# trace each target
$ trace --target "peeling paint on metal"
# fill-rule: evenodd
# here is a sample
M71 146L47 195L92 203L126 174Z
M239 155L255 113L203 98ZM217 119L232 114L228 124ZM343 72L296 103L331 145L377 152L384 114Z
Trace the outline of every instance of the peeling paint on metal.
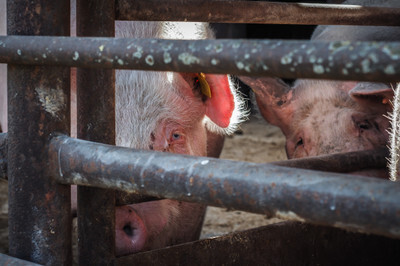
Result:
M286 64L290 64L292 61L292 55L291 53L287 55L286 55L281 58L281 64L286 65Z
M393 53L392 49L391 51L386 45L384 48L383 46L382 52L383 52L388 55L391 59L396 60L398 60L400 58L400 54Z
M223 44L219 44L215 46L215 50L218 54L219 53L223 51Z
M210 51L212 49L212 45L211 44L207 45L204 49L207 51Z
M79 173L77 172L72 172L71 175L72 179L72 183L75 184L85 184L87 181L87 179Z
M75 61L78 60L79 56L79 54L76 50L74 53L74 55L72 59Z
M361 62L362 68L363 73L369 73L371 71L370 66L370 61L367 59L365 59Z
M203 160L202 162L201 160L201 165L207 165L209 162L209 160Z
M65 104L65 101L63 91L60 89L54 89L46 87L39 87L35 89L35 90L37 94L38 98L41 103L44 110L50 114L55 118L60 118L57 113L63 109Z
M132 58L133 57L140 59L142 57L143 53L143 48L139 46L138 45L137 50L136 52L132 54Z
M193 55L188 53L181 53L180 55L179 53L178 59L184 63L182 64L189 65L195 63L200 63L200 59Z
M394 75L396 73L393 65L388 65L384 70L385 73L389 75Z
M314 47L312 47L306 51L306 54L310 55L311 54L316 50Z
M164 53L164 63L167 64L171 62L172 60L170 53L169 54L166 50Z
M373 63L378 63L379 61L379 60L376 54L374 53L369 54L368 56L371 60Z
M236 49L240 48L240 44L238 43L233 43L232 48Z
M145 59L145 60L147 64L152 66L153 64L154 66L154 59L152 55L147 55Z
M173 44L171 43L169 43L164 45L163 44L162 48L164 51L168 51L172 49L173 48Z
M314 73L319 74L323 74L325 71L323 66L321 65L313 65L313 69Z

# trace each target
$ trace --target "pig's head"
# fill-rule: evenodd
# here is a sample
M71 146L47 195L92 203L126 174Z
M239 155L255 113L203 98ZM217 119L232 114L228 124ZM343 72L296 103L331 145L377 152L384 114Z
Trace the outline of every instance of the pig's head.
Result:
M117 82L116 93L116 116L120 119L116 122L117 140L118 145L128 147L202 156L206 156L207 140L207 131L223 133L233 131L240 119L236 114L240 113L237 109L239 102L227 75L202 74L188 73L157 72L131 71L119 70L116 75ZM211 97L204 94L202 86L208 87ZM207 83L202 85L202 81Z
M280 127L286 137L286 150L289 158L296 158L341 152L365 150L386 146L388 138L387 130L389 126L389 121L385 116L392 108L389 100L393 95L393 89L388 85L377 83L310 80L297 80L292 88L287 85L280 80L272 78L257 78L241 77L253 90L261 113L266 120L272 124Z
M242 105L227 75L218 75L198 73L182 73L117 70L116 75L116 145L134 148L201 156L205 156L209 154L218 155L221 147L215 134L222 134L232 132L240 121L243 113L240 109ZM161 200L118 207L116 213L116 254L120 255L157 248L198 239L205 211L205 206L200 204L181 202L170 200ZM163 24L157 23L136 23L127 25L128 32L124 25L117 25L116 35L126 37L139 35L128 31L140 29L151 32L149 36L142 34L138 37L152 37L163 36L166 32L183 33L170 23L168 29L158 27ZM205 28L200 24L190 33L197 32L204 34Z

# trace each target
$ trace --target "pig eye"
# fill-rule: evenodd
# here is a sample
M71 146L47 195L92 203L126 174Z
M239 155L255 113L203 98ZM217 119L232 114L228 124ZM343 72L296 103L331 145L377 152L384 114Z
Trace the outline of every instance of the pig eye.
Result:
M300 137L297 143L296 142L295 148L299 148L297 147L304 145L302 137L301 139Z
M370 129L370 125L368 121L366 120L362 122L358 125L360 129L364 129L366 130Z
M172 136L172 140L175 141L181 139L181 134L177 133L173 133Z

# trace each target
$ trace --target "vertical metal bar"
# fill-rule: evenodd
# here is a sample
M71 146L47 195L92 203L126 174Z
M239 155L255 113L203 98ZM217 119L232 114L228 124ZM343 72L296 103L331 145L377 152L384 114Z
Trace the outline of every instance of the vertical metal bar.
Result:
M51 177L47 168L47 147L50 134L55 131L68 133L70 125L69 120L69 80L70 72L69 68L63 67L8 65L8 98L9 144L8 148L9 162L8 166L9 186L9 255L22 259L49 265L71 265L71 226L70 203L70 185L60 185ZM30 1L16 0L7 2L8 19L7 25L8 35L44 35L65 36L69 35L69 0L34 0Z
M113 190L109 190L83 187L78 187L78 233L79 264L84 265L107 265L115 256L115 194ZM115 144L115 113L114 109L115 97L114 83L115 79L114 70L102 69L98 70L78 68L77 75L78 132L78 138L109 144ZM114 20L115 14L114 1L104 0L77 0L77 36L114 37Z

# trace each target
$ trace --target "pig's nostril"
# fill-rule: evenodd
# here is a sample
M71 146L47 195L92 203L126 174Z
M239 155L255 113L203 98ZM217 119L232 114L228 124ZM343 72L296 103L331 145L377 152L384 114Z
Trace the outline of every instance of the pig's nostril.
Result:
M133 228L128 224L123 227L123 231L129 236L132 237L134 234L134 228Z

